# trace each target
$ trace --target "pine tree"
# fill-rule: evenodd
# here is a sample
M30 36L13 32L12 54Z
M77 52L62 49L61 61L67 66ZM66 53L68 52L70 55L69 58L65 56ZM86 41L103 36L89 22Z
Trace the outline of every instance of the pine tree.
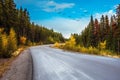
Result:
M0 0L0 27L4 26L3 25L3 0Z
M109 50L113 51L113 47L115 46L113 43L113 28L112 28L114 24L113 17L114 16L111 16L109 28L109 32L108 34L107 32L108 36L106 40L106 48Z
M95 19L94 26L94 34L97 35L99 31L99 23L97 19Z
M109 36L108 34L110 30L109 21L109 19L107 15L105 17L105 33L106 37Z
M110 49L116 52L117 50L117 25L116 16L114 14L111 18L111 24L110 22L111 30L112 34L111 32L112 36L112 39L111 37L112 44L111 48L113 49Z
M90 46L95 47L97 46L96 43L94 32L94 23L93 16L91 16L91 19L89 25L89 32L88 36L89 34L88 43L89 46L88 47Z
M4 12L5 16L4 14L5 22L5 26L3 27L6 27L5 30L8 35L9 33L7 32L9 32L12 25L14 28L17 27L17 13L16 6L13 0L4 0Z
M100 40L102 43L105 39L105 23L104 16L103 14L100 20Z
M79 45L80 45L80 35L76 34L73 34L73 36L75 39L76 44Z
M120 50L120 4L119 4L116 11L117 17L117 32L116 30L117 34L116 33L117 36L117 49L119 54Z
M86 29L82 31L81 34L81 43L80 41L81 45L82 45L86 47L87 47L87 43L88 45L87 41L86 37L87 39L85 32L87 28L84 28ZM88 31L87 30L87 32L88 32Z
M119 4L116 10L117 18L117 22L119 28L120 26L120 4Z
M112 40L110 39L112 36L112 34L110 28L108 16L106 14L105 19L105 36L106 44L106 48L110 50L111 48L110 49L111 45Z
M96 47L100 41L100 30L99 23L97 19L95 19L94 26L94 32L96 44Z

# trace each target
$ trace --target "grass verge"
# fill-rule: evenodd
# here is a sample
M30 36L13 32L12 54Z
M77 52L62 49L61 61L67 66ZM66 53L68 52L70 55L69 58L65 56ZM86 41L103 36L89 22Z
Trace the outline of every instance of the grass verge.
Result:
M62 45L58 43L55 43L53 47L62 49L70 51L80 52L85 54L96 55L109 57L116 58L120 58L120 54L119 56L117 53L107 50L103 49L105 50L100 50L96 48L90 47L87 48L79 46L73 45L75 46L71 46L63 44Z

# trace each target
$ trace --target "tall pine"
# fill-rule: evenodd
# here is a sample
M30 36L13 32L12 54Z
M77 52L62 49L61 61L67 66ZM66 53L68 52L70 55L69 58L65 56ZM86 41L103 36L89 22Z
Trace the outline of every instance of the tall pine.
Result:
M116 33L117 37L117 49L119 54L120 50L120 4L119 4L116 11L117 17L117 35Z
M93 17L92 15L90 20L89 27L89 37L88 42L89 46L96 47L96 42L94 32L94 22Z

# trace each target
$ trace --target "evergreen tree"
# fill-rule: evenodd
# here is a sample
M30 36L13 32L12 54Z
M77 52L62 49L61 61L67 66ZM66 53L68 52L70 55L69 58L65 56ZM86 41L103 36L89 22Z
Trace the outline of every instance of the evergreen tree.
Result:
M104 15L102 15L100 22L100 40L102 43L105 39L105 24Z
M17 47L17 45L20 45L21 44L21 40L22 40L22 44L31 43L31 42L34 43L46 43L57 42L55 41L59 42L63 42L64 40L64 38L61 33L53 32L55 31L46 28L42 26L36 25L30 22L29 11L28 13L27 9L23 9L22 6L20 9L16 9L16 3L15 5L14 0L0 0L0 28L4 28L5 29L1 32L0 33L0 56L1 58L1 53L7 53L9 54L4 54L8 57L9 57L13 54L10 54L15 51ZM51 40L53 41L48 42L48 40L52 39Z
M4 4L5 2L4 6L5 8L4 9L4 13L5 15L4 16L6 21L5 22L5 26L3 27L6 27L5 30L7 33L8 34L10 33L8 33L10 30L11 26L16 27L17 25L17 13L16 6L13 0L4 0Z
M109 21L107 14L105 17L105 33L106 37L107 37L110 30Z
M89 37L88 42L89 40L88 45L89 46L96 47L96 42L94 32L94 23L93 16L91 16L91 19L89 25L89 35L88 33Z
M99 23L97 19L95 19L94 26L94 32L96 44L96 48L97 46L100 41L100 30Z
M107 32L108 36L106 40L106 48L109 50L113 51L113 46L116 46L114 45L113 44L113 29L112 28L114 24L113 17L114 16L111 16L109 28L109 32L108 34Z
M85 28L86 29L82 31L81 34L81 42L80 42L82 46L83 46L87 47L88 45L88 41L87 43L88 39L87 40L88 36L88 32L89 32L88 28L89 27Z
M3 0L0 0L0 27L4 26L3 25Z
M76 44L79 45L80 45L80 36L77 34L73 34L73 36L75 39Z
M119 4L116 11L117 17L117 28L116 32L117 38L117 49L119 54L120 50L120 4Z

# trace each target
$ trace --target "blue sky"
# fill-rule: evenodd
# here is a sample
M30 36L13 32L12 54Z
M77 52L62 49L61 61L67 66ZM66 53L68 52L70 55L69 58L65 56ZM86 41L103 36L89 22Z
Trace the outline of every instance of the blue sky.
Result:
M61 32L64 36L68 38L69 37L71 33L80 33L87 25L89 21L91 15L95 16L93 17L99 19L103 13L105 16L106 14L110 17L111 15L115 14L115 8L120 2L120 0L22 0L24 1L19 0L15 0L16 5L17 3L17 7L18 9L21 5L23 8L27 8L30 14L31 21L36 23L37 24L42 25L50 29L52 28L56 31Z

